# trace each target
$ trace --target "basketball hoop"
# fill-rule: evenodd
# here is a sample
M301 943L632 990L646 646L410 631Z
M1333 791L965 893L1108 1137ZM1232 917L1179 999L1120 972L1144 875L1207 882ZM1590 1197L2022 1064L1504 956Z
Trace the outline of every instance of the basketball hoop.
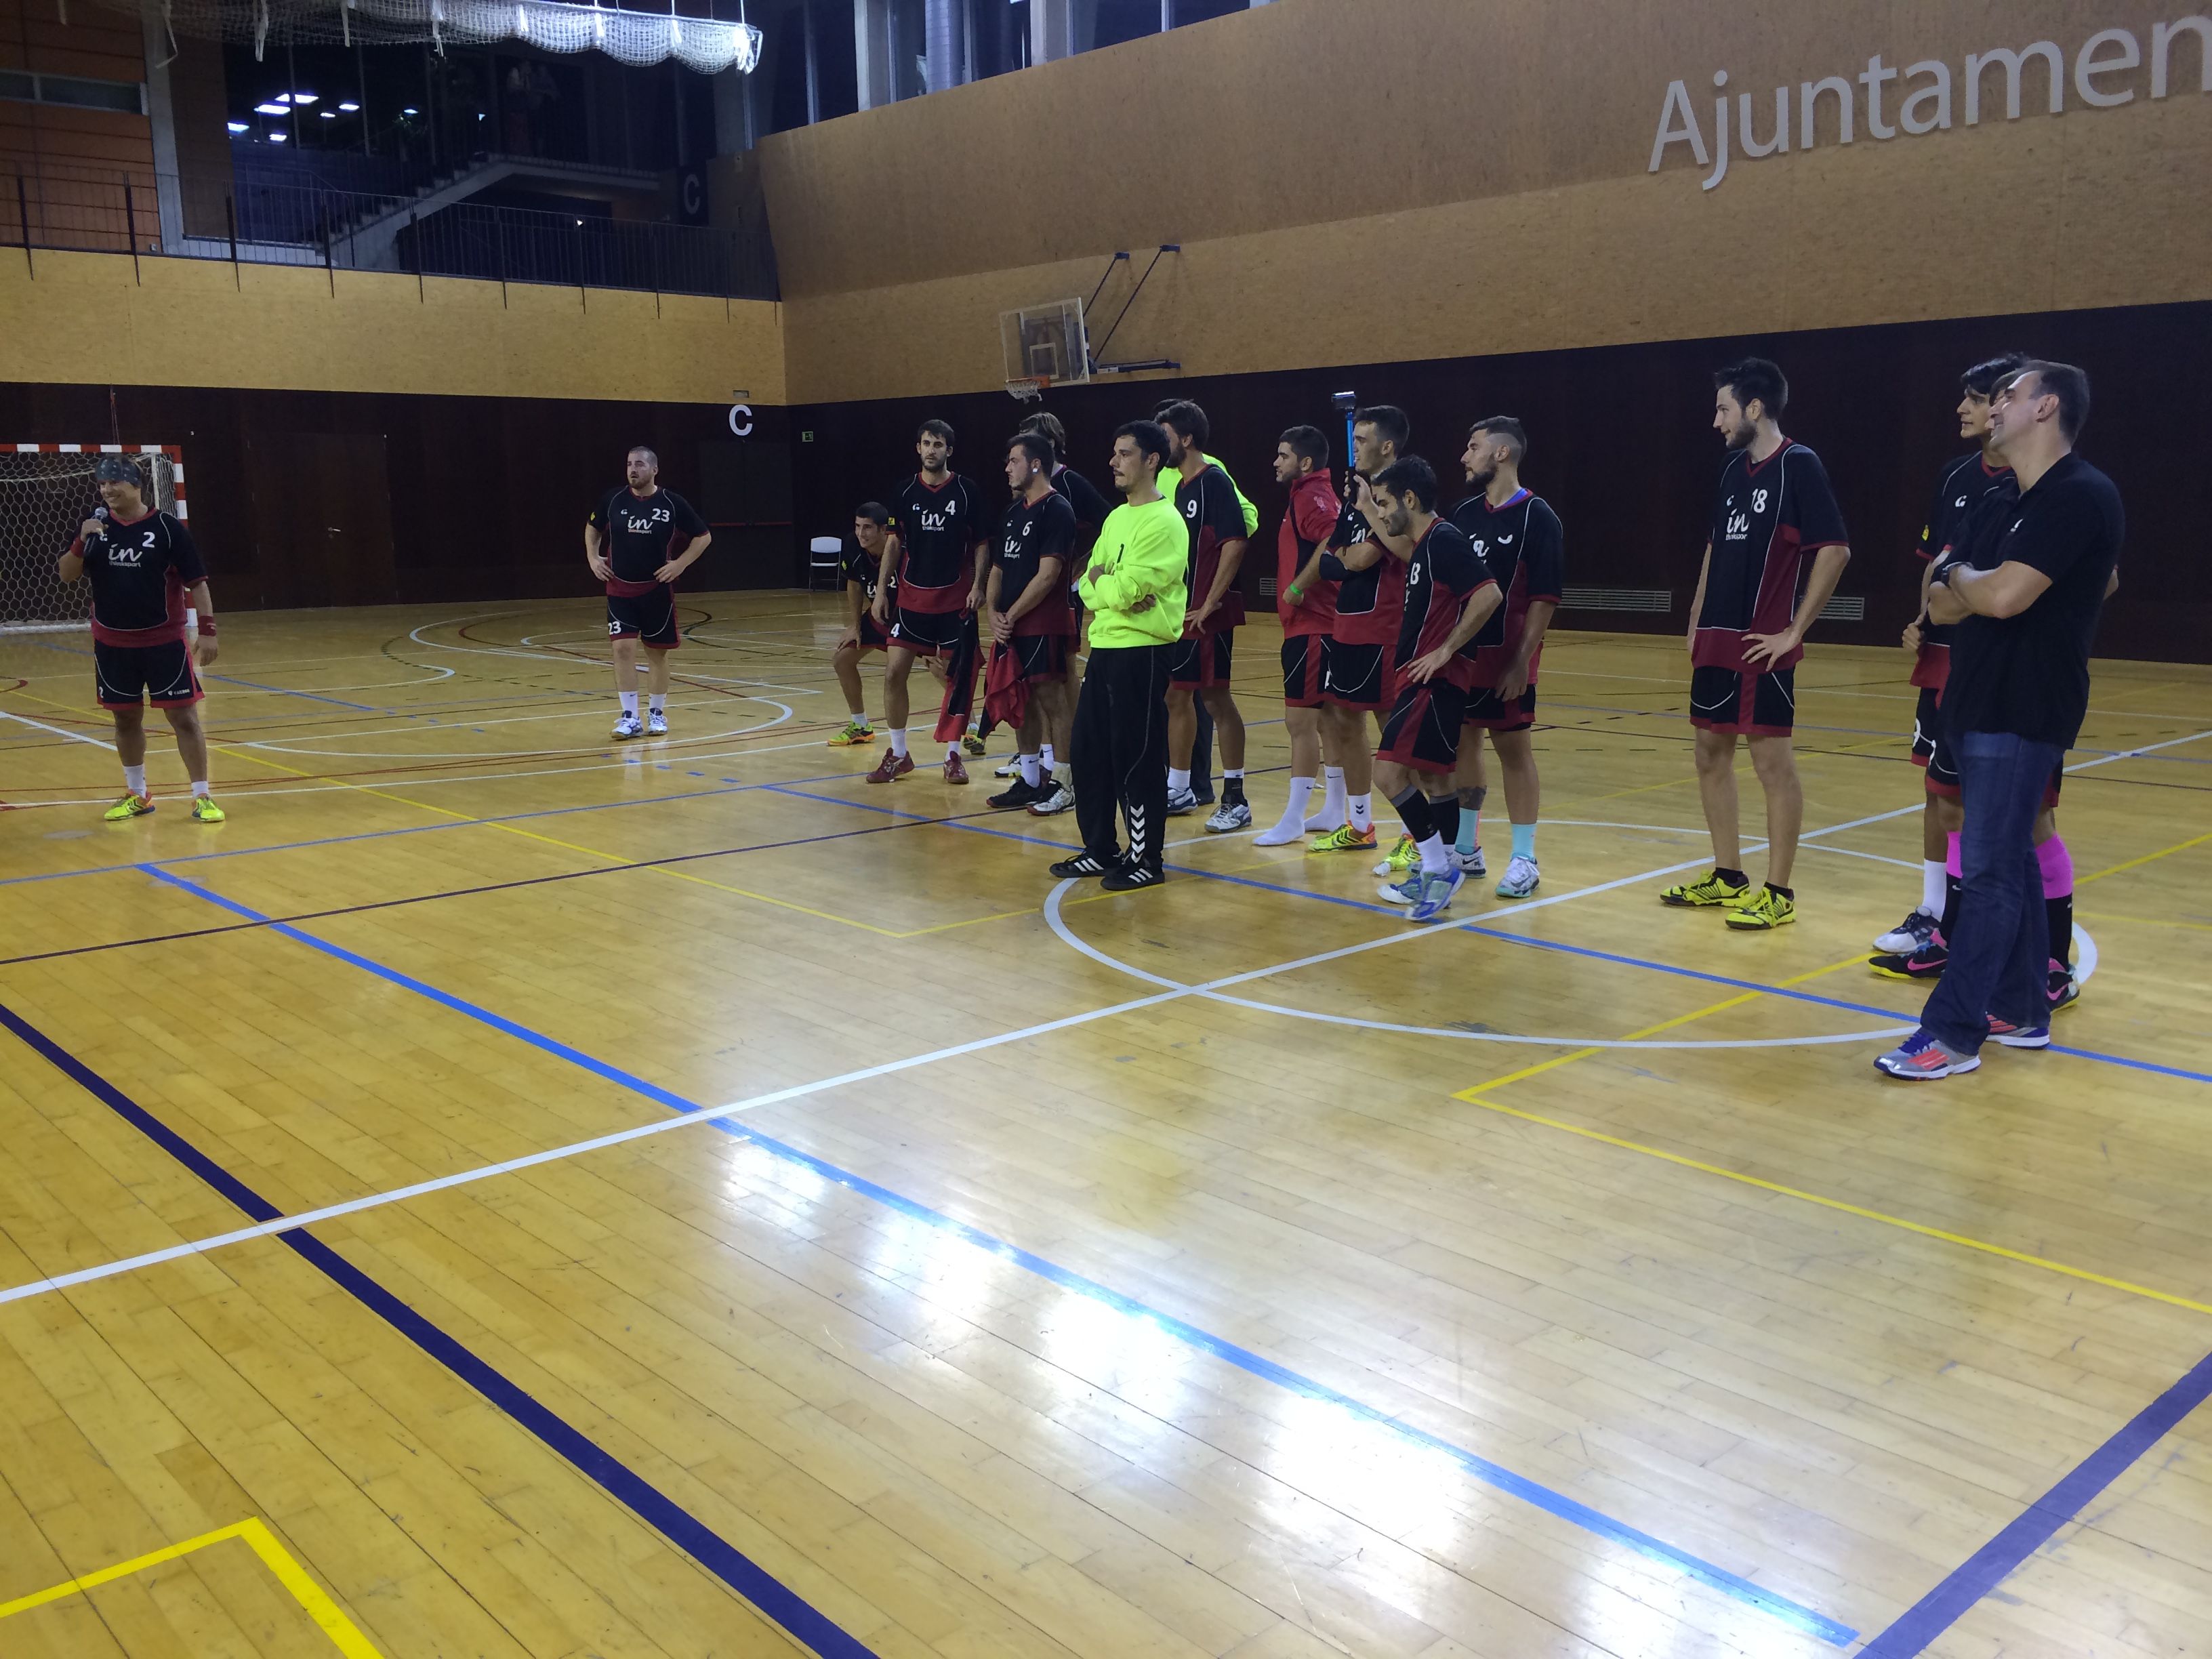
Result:
M1052 383L1049 377L1021 377L1007 379L1004 383L1009 395L1023 404L1041 402L1044 392Z

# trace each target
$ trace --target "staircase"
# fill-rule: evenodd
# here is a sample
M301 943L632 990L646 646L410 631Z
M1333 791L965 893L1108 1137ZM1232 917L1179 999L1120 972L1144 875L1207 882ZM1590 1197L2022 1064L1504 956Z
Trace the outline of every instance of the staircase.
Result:
M435 176L417 187L411 197L383 198L350 223L334 228L333 240L348 243L349 264L356 269L399 270L398 238L408 225L511 179L592 198L654 191L660 186L658 174L599 164L494 153L477 155L459 167Z

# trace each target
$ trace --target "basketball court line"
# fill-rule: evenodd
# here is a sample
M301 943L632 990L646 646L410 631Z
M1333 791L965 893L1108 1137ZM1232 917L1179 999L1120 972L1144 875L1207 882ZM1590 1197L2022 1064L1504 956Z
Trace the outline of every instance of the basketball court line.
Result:
M873 1653L708 1526L331 1247L300 1229L274 1232L278 1241L626 1508L778 1626L826 1659L875 1659ZM241 1212L267 1222L280 1214L276 1206L3 1004L0 1004L0 1025Z

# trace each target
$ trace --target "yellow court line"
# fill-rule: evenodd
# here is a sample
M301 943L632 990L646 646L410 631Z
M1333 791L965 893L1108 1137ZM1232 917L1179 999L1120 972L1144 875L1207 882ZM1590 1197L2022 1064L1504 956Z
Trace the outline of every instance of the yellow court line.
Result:
M2208 832L2149 854L2117 864L2087 876L2078 877L2075 881L2076 887L2153 862L2212 841L2212 832Z
M0 1605L0 1620L94 1589L232 1539L242 1539L347 1659L381 1659L381 1656L258 1518L250 1518Z
M2155 919L2097 910L2083 910L2077 908L2075 913L2076 916L2093 921L2119 922L2124 924L2148 926L2158 927L2212 932L2212 925L2172 919Z

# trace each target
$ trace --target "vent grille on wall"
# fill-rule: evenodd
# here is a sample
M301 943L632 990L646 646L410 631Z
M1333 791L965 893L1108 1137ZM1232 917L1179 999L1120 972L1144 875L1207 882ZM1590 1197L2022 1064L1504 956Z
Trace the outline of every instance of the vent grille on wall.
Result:
M1832 596L1820 614L1820 620L1856 623L1864 621L1866 600L1861 596Z
M1604 587L1580 587L1570 586L1562 588L1561 609L1667 614L1673 607L1672 591Z

